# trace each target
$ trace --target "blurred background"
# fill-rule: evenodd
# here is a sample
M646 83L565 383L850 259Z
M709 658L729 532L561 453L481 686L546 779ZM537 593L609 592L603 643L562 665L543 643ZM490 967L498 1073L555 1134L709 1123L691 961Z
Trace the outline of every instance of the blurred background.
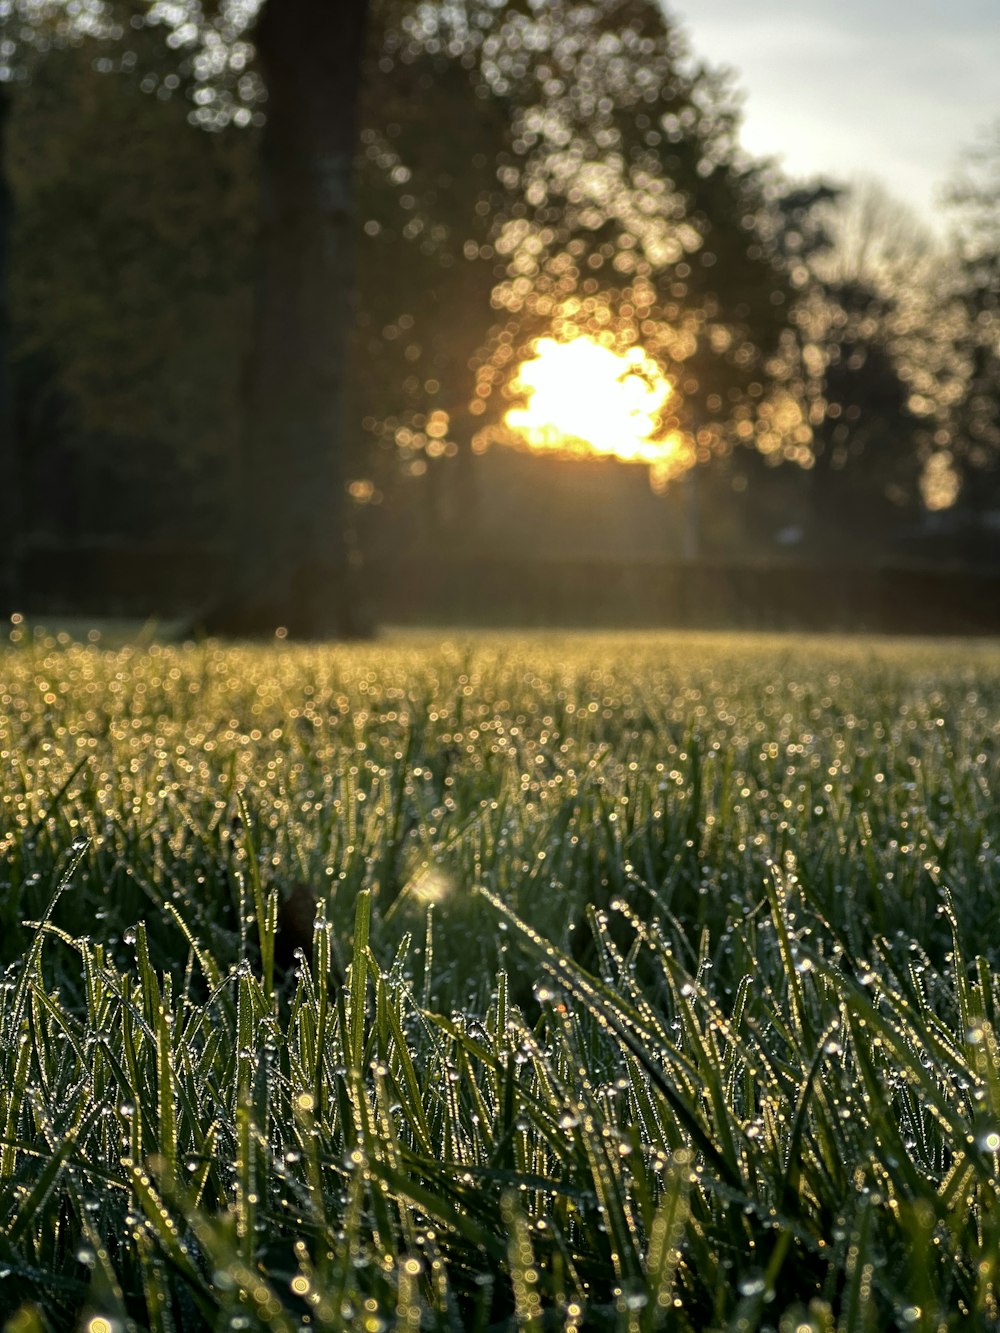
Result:
M1000 117L995 92L1000 22L991 3L841 6L715 0L664 7L651 0L344 1L332 24L317 1L0 0L0 590L5 614L179 618L234 632L350 633L382 623L701 625L964 633L1000 631Z

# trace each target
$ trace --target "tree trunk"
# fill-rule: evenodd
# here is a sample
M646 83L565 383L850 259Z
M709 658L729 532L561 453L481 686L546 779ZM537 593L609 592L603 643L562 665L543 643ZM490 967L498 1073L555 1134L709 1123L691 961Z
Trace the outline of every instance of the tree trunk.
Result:
M12 99L6 86L0 82L0 486L3 496L3 507L0 522L0 614L6 616L17 609L20 592L20 550L22 517L20 505L19 464L15 434L12 363L12 340L9 295L10 249L13 207L12 195L6 176L7 131Z
M283 626L296 638L344 637L360 634L364 623L350 571L345 522L345 366L354 277L354 160L358 131L358 109L367 0L268 0L254 37L268 93L261 149L261 215L253 344L248 366L242 474L237 486L234 564L222 600L205 621L210 632L259 635Z

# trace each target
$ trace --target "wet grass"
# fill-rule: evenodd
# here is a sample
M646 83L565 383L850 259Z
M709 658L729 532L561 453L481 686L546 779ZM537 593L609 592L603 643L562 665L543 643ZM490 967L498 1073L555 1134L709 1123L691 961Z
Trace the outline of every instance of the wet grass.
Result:
M1000 660L993 645L665 636L407 640L355 649L84 646L26 635L1 658L0 1323L9 1333L341 1329L883 1330L995 1329L1000 1321L1000 1060L996 1032L1000 985Z

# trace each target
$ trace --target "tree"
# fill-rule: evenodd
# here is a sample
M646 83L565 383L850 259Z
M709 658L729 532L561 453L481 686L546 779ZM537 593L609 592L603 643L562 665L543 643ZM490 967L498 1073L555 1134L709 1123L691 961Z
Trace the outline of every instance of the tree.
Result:
M15 100L12 89L29 78L33 66L51 49L90 36L108 36L111 29L109 5L103 0L81 0L69 5L60 0L0 0L0 471L5 499L3 528L0 537L0 594L5 610L15 610L22 591L21 562L25 521L22 491L22 460L18 441L11 339L10 298L10 242L14 225L15 209L9 182L7 153L9 124Z
M10 98L5 85L0 82L0 468L4 497L3 511L0 517L4 533L0 540L0 610L7 613L16 608L19 570L18 547L19 518L17 457L14 436L14 408L11 369L11 325L9 303L9 253L12 224L12 199L4 168L6 160L5 146L10 108Z
M787 284L761 234L767 180L735 147L735 114L725 86L703 70L688 75L677 33L654 4L605 0L601 4L425 6L407 17L406 6L379 5L369 65L360 169L362 282L353 389L370 438L383 441L387 471L401 454L406 468L448 481L457 522L445 527L452 551L469 525L472 489L453 484L472 473L470 444L477 429L499 434L509 380L538 334L594 332L623 348L640 341L650 345L678 380L672 407L706 457L732 421L726 414L762 376L762 361L784 325Z
M476 488L470 484L471 440L477 422L469 410L476 386L471 362L498 318L491 302L498 262L491 247L499 221L513 205L513 197L498 178L498 162L509 148L513 132L509 100L488 93L468 31L441 43L429 31L414 33L400 9L381 4L375 14L363 106L362 152L358 164L362 226L359 230L360 300L351 360L355 419L365 421L368 459L358 459L360 468L389 488L400 474L423 478L424 498L436 509L425 526L442 534L441 491L460 491L461 522L448 525L448 541L458 547L473 521ZM457 488L437 486L446 467L460 481Z
M785 250L800 292L792 310L794 337L786 347L785 374L794 397L801 401L811 431L804 457L806 509L802 522L807 545L826 554L873 552L918 515L927 463L935 455L962 384L954 348L958 314L947 294L945 255L911 212L872 181L860 181L848 189L825 187L792 193L783 201Z
M83 433L131 439L135 446L161 450L167 460L197 454L221 468L235 446L236 382L247 339L250 258L255 236L254 134L196 134L185 125L185 108L178 99L162 100L139 91L139 73L110 75L93 69L106 49L89 43L87 47L50 52L17 96L10 132L10 172L18 203L14 235L16 265L11 280L18 362L46 358L58 373L59 388L74 403Z
M253 342L248 373L246 430L234 562L226 589L205 623L215 631L255 634L281 624L297 637L353 634L361 629L344 536L345 364L352 288L355 209L353 167L356 145L367 0L347 0L335 6L324 0L270 0L253 30L258 62L268 90L267 117L261 138L261 211Z
M189 129L182 101L146 95L138 88L155 56L170 57L158 35L137 34L146 46L145 71L120 69L132 63L120 44L96 44L50 51L16 95L10 128L10 175L17 200L11 294L18 399L16 417L25 557L40 543L131 541L182 549L192 543L215 545L232 489L251 298L249 263L253 246L255 131L210 135ZM110 58L120 67L114 76L99 71Z
M966 391L954 417L951 453L960 484L959 503L974 516L981 516L988 508L1000 506L1000 122L996 123L966 156L962 169L949 186L948 197L954 220L954 241L959 265L954 290L966 317L961 346L965 365Z
M302 636L352 633L358 628L343 537L344 360L353 272L353 173L367 0L271 0L265 4L129 4L124 0L98 0L87 6L17 0L16 13L8 3L0 17L34 35L49 21L57 35L81 30L81 12L89 29L122 38L133 20L166 27L168 44L179 52L178 71L163 82L169 87L185 82L195 87L194 120L217 125L246 113L240 101L253 101L258 89L244 74L251 35L267 86L268 110L260 151L260 208L253 345L247 377L243 459L231 576L216 605L206 609L205 625L222 632L257 633L282 625Z
M662 366L675 388L661 426L684 437L683 462L704 461L748 436L737 428L752 412L751 385L759 395L764 363L783 329L790 288L763 231L768 175L740 152L737 141L738 113L727 80L690 62L682 38L659 5L647 0L601 0L596 4L559 3L510 20L485 49L492 85L508 93L516 105L514 149L502 172L518 189L518 205L505 220L494 246L508 261L494 300L507 317L481 367L479 404L504 389L523 350L539 332L553 330L564 338L589 333L621 350L639 342Z

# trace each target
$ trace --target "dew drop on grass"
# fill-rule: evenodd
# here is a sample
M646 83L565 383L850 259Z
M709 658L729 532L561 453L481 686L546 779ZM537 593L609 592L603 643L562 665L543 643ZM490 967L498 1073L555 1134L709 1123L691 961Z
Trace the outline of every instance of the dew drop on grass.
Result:
M742 1296L747 1297L758 1295L764 1292L766 1288L766 1282L762 1273L750 1273L739 1279L738 1290Z
M630 1288L626 1288L623 1293L623 1300L626 1309L631 1312L642 1311L648 1303L648 1294L644 1288L635 1282Z

